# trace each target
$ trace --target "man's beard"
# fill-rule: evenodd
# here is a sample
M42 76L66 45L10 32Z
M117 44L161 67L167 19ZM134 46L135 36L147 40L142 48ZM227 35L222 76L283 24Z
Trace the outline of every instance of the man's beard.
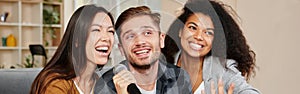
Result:
M148 69L158 61L161 53L159 52L155 52L153 56L148 58L151 58L149 62L150 62L150 63L142 65L139 65L136 63L134 61L131 56L129 62L133 67L133 68L137 69L141 69L144 70Z

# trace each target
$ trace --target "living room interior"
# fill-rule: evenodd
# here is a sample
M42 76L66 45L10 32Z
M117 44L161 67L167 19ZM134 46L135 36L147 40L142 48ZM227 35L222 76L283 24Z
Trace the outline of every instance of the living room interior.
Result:
M139 5L146 5L160 13L161 11L162 19L162 31L167 31L169 25L178 14L183 4L188 0L102 0L0 0L0 86L0 94L20 94L29 92L31 84L35 77L43 67L51 58L56 50L64 33L67 24L70 17L75 10L82 5L92 3L103 7L110 11L113 15L115 20L121 12L129 7ZM240 18L242 28L250 46L256 53L256 64L258 67L255 77L251 79L250 84L259 89L262 93L271 94L289 94L298 93L297 88L299 83L295 82L300 78L297 74L300 70L298 61L300 50L296 50L300 47L298 43L300 40L299 36L300 14L300 1L298 0L243 0L218 0L224 2L232 7L236 11ZM125 59L121 56L116 43L114 49L110 57L110 61L105 68L110 68ZM288 88L281 86L289 86Z

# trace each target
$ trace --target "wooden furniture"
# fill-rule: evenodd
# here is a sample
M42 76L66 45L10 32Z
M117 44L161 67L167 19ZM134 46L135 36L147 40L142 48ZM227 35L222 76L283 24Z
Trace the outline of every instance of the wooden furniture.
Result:
M62 0L49 0L45 1L41 0L0 0L0 14L7 12L9 13L7 18L5 22L0 21L0 39L1 37L0 46L0 64L4 65L6 69L13 66L18 68L17 64L25 63L25 58L31 54L29 50L29 44L43 44L48 54L49 58L51 58L60 42L61 37L63 33L63 5ZM11 34L16 38L16 46L10 47L2 45L2 37L6 37ZM56 23L49 24L48 20L44 20L46 16L49 18L49 13L51 13L58 16L58 22L56 18ZM36 58L36 62L40 62L36 65L39 67L43 64L42 58ZM50 12L47 14L44 12L46 11ZM51 18L55 16L50 16Z

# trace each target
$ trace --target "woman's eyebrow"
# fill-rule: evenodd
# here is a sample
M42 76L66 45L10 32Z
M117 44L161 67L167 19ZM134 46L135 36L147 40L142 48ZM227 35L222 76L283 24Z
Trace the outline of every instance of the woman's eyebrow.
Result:
M196 26L199 26L195 23L193 22L189 22L186 24L192 24Z
M97 26L102 27L102 25L97 24L93 24L90 26Z

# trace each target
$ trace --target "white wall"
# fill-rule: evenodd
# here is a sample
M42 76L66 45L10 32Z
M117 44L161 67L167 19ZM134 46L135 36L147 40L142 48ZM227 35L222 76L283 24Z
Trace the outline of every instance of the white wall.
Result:
M256 51L257 57L257 64L261 69L257 72L257 76L250 82L255 86L261 90L264 94L296 94L299 88L300 70L299 56L300 50L299 51L300 45L299 46L300 37L299 39L300 32L299 28L300 24L300 0L237 0L237 10L241 17L243 21L243 25L245 34L252 48Z

